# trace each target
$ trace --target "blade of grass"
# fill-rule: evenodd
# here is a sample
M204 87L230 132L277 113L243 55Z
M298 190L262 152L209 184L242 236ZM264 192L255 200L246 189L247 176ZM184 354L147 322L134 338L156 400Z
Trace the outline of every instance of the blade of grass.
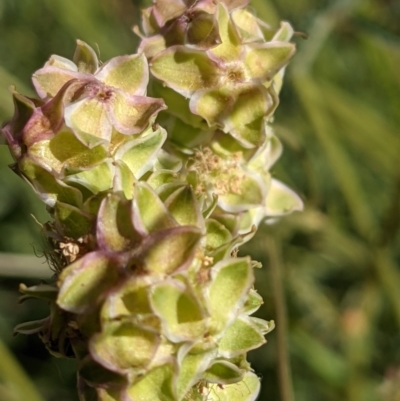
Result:
M350 368L347 361L338 353L332 350L301 328L296 329L291 331L291 335L290 337L292 350L312 371L317 377L336 389L340 389L344 388L349 372Z
M53 274L50 269L47 263L41 259L35 256L17 254L5 253L0 253L0 276L4 277L19 278L28 278L41 279L50 278Z
M355 167L345 151L337 140L334 124L329 115L324 107L324 95L315 82L307 75L296 75L293 80L296 92L312 126L313 126L315 135L320 143L330 165L333 173L342 193L346 200L355 227L360 235L364 238L370 239L374 231L374 224L371 211L367 202L368 198L360 184Z
M327 104L338 119L342 123L342 130L337 131L340 133L342 131L343 137L366 155L366 159L369 160L372 167L386 173L392 174L398 163L398 158L400 147L400 138L398 134L398 130L383 116L372 106L367 104L361 99L352 95L336 86L323 81L320 86Z
M9 388L11 394L15 394L15 400L45 401L39 393L32 382L23 370L22 368L8 349L0 340L0 376L1 380L6 387Z
M266 239L266 248L269 259L269 263L272 281L276 314L277 347L278 361L278 371L279 385L281 397L281 401L294 401L294 396L291 372L290 360L287 348L287 316L283 282L282 274L283 266L281 259L280 250L276 239L270 237Z

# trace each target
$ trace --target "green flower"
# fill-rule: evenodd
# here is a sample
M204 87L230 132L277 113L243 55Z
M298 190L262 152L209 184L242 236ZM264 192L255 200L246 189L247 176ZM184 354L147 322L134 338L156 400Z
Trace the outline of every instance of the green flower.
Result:
M98 68L98 60L93 50L85 42L78 41L77 49L75 53L74 62L59 56L52 56L42 69L38 70L33 76L33 82L39 96L46 100L53 98L67 86L66 94L63 99L65 123L82 143L90 147L94 147L102 143L110 143L113 129L125 135L137 134L143 131L149 124L157 112L165 108L163 100L145 97L148 81L148 68L146 58L141 54L115 57Z
M190 98L189 105L190 112L203 118L211 128L218 129L230 134L246 148L259 147L266 138L265 123L272 115L278 103L277 93L281 87L274 79L289 61L295 51L294 45L288 42L292 33L291 26L285 23L270 41L250 40L240 30L225 5L218 3L216 18L221 43L204 50L182 44L172 45L154 55L151 59L150 68L153 75L165 85L186 98Z

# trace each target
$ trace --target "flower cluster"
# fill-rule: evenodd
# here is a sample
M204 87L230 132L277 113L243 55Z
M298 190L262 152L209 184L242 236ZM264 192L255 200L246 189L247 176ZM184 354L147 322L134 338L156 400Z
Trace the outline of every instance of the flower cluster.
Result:
M259 389L259 381L246 360L247 352L262 345L274 324L251 316L263 303L254 288L254 270L259 264L246 257L237 257L238 247L253 236L259 223L265 218L280 216L303 207L299 197L269 174L269 169L281 154L282 147L268 124L277 105L284 67L294 53L294 45L289 42L292 32L290 25L284 22L276 33L255 17L241 0L221 1L202 0L191 3L175 0L161 0L143 12L143 32L138 54L116 57L101 65L93 49L84 42L78 41L73 61L53 55L43 67L33 74L33 83L39 98L33 100L14 91L15 115L2 129L15 162L13 170L29 183L45 203L53 220L42 227L48 245L47 256L55 271L54 281L28 288L21 284L22 300L37 298L50 302L50 315L43 320L19 324L16 333L38 333L51 354L78 358L78 388L81 401L156 401L255 400ZM148 86L153 97L147 97Z

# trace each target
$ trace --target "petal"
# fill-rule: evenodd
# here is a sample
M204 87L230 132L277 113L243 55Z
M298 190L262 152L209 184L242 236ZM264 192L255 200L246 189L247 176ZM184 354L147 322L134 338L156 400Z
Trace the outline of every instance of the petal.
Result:
M275 75L286 65L293 56L295 52L295 45L290 43L275 41L263 44L254 44L246 46L246 53L244 59L244 61L248 74L254 82L258 82L261 83L272 80Z
M141 96L133 96L129 97L122 92L118 91L114 91L113 96L105 103L111 123L116 129L119 132L126 135L136 134L142 132L153 121L153 117L160 111L166 108L162 99L158 99Z
M158 231L147 237L143 242L140 252L139 257L147 271L154 274L170 274L176 271L186 269L191 263L193 259L199 242L202 236L201 231L196 227L186 226Z
M100 248L109 251L117 252L129 249L138 243L140 238L132 223L131 214L131 207L130 202L124 200L115 194L109 194L102 202L98 214L96 233L97 241Z
M224 385L239 382L243 377L244 371L232 363L224 360L216 360L210 366L205 373L204 378L207 382L212 383L219 383Z
M210 60L206 53L202 51L187 48L183 46L172 46L154 57L150 64L151 73L166 85L186 97L190 97L196 90L213 87L218 83L220 71L216 64Z
M210 127L221 121L223 115L228 115L234 103L234 99L225 88L220 88L216 89L210 89L200 90L194 93L190 100L190 111L204 118Z
M152 58L157 54L166 49L166 42L165 38L161 35L156 35L154 36L148 37L141 40L138 50L138 51L144 53L145 57L150 60Z
M218 204L223 210L236 213L245 211L251 208L263 205L265 199L266 187L264 181L257 175L249 172L240 180L240 190L236 193L232 192L219 197Z
M151 169L161 148L165 141L167 136L166 131L158 125L155 131L150 127L147 135L142 136L139 138L128 141L119 148L114 157L115 160L122 160L128 167L137 179L141 178L145 173Z
M0 131L0 139L2 134L4 134L11 152L15 159L20 158L22 154L21 141L21 136L23 129L35 112L36 106L33 100L16 92L14 87L11 87L10 90L13 96L14 110L14 114L11 120Z
M74 80L64 85L54 98L49 101L42 106L35 109L33 114L23 129L22 138L25 145L29 148L34 142L53 138L54 136L64 123L64 101L68 94L69 90L74 88L77 82Z
M277 105L277 99L262 86L252 86L243 89L238 95L230 113L224 121L224 132L229 133L243 145L248 148L261 146L265 138L265 118L271 114L275 109Z
M191 354L189 349L189 353L183 357L180 361L180 369L177 384L178 399L184 399L191 387L197 383L202 379L204 371L206 370L210 363L215 357L215 353L212 349L212 351L196 353ZM181 351L183 348L181 346Z
M208 219L206 223L206 233L207 231L206 240L206 246L207 250L214 250L228 243L232 240L232 236L225 226L219 222L213 219Z
M82 211L76 207L59 201L55 204L54 211L54 218L59 231L65 236L70 238L77 239L85 235L89 234L92 230L94 223L94 217L91 215Z
M226 7L222 2L218 2L217 21L218 21L219 33L221 40L221 44L210 49L208 52L213 59L217 59L222 60L225 62L230 62L238 59L240 56L242 50L241 49L240 39L238 33L234 24Z
M247 372L243 380L237 383L220 386L219 384L215 384L210 387L208 391L209 391L208 401L228 401L232 400L239 401L254 401L257 399L260 389L260 380L255 374L251 372Z
M243 42L264 41L264 36L257 19L249 10L240 8L236 8L238 9L233 10L231 14L233 20L238 30Z
M130 55L115 57L104 64L96 74L96 78L103 82L107 85L121 90L125 92L129 95L137 95L141 96L145 95L149 78L147 61L144 54L136 54L134 55Z
M133 194L134 186L136 182L136 178L135 177L127 165L121 160L117 160L113 163L115 166L115 174L113 182L113 190L116 192L122 192L126 199L130 200L133 198Z
M29 148L29 154L41 165L47 169L55 172L59 174L65 169L70 173L90 169L104 161L107 157L106 151L100 146L90 149L81 143L72 132L64 128L64 130L60 131L50 140L43 140L32 144Z
M273 41L281 41L285 42L290 40L293 37L294 31L291 25L287 22L283 21L280 25L280 29L277 31L272 40Z
M294 211L299 211L303 210L303 203L301 199L295 192L279 181L275 179L271 179L271 184L269 188L266 203L266 216L282 216L290 213Z
M188 26L186 37L188 43L196 45L197 48L202 48L206 49L221 43L221 40L218 27L218 23L214 15L208 13L203 11L197 11L193 16L193 18L191 22Z
M51 66L60 68L65 70L74 72L78 72L78 69L76 64L72 61L68 59L61 56L56 55L52 55L49 59L45 64L44 67L46 67Z
M151 302L153 310L162 321L164 335L172 342L177 343L184 341L194 341L205 333L207 329L204 313L199 302L195 296L181 281L175 280L169 280L158 284L153 287L151 294Z
M92 148L100 144L109 142L111 138L112 127L108 119L104 104L95 98L86 98L72 104L65 108L65 122L68 127L72 129L77 138L85 145Z
M90 79L90 76L66 69L50 65L42 68L35 72L32 77L32 81L38 95L42 98L50 97L54 97L57 93L67 82L71 80L76 79L83 81Z
M82 171L75 174L70 174L66 177L64 179L65 182L78 184L88 189L94 194L110 189L112 186L115 170L114 166L109 159L107 161L87 170Z
M154 17L157 22L158 26L163 27L166 22L183 14L187 7L186 2L181 0L156 0L152 9Z
M139 318L144 316L153 314L149 299L150 291L150 286L158 282L153 277L146 275L142 276L134 276L124 282L123 286L114 291L107 299L102 309L101 315L102 317L102 321L119 319L125 317L135 316Z
M138 182L135 186L133 204L132 202L133 210L133 219L135 227L143 236L153 232L178 226L176 222L168 211L165 205L147 183L143 182Z
M127 390L127 394L130 400L145 401L176 401L177 399L175 393L175 385L176 369L175 364L172 362L154 368L149 372L140 380L134 384Z
M113 261L103 254L99 252L92 252L87 254L63 270L59 276L58 283L60 289L57 302L61 309L74 313L82 313L86 311L90 308L96 306L99 299L106 296L108 289L112 288L119 276L119 272Z
M91 338L89 345L90 353L95 360L108 369L119 372L124 373L136 368L143 369L150 363L159 345L159 335L154 331L139 326L127 320L121 321L110 322L106 324L102 332Z
M191 186L187 185L179 188L166 199L165 205L175 220L181 225L187 225L196 226L202 229L204 228L204 221L199 209L199 205L196 197Z
M96 54L92 48L86 43L80 40L77 40L77 44L73 58L73 60L79 72L84 73L90 74L94 74L98 68L98 59Z
M211 317L210 328L210 333L217 334L224 330L226 326L230 324L236 317L238 311L246 301L247 294L254 282L254 275L249 258L238 258L236 259L229 259L219 262L213 267L211 272L212 278L211 282L207 289L208 309Z
M259 347L266 342L265 338L256 325L247 317L242 316L236 319L231 326L228 327L219 343L219 353L226 358L232 358L244 354L253 349L259 348Z
M78 207L79 209L82 205L82 194L78 189L74 188L55 178L55 176L29 158L25 158L19 163L18 167L23 175L33 187L47 206L54 207L56 201L67 203Z

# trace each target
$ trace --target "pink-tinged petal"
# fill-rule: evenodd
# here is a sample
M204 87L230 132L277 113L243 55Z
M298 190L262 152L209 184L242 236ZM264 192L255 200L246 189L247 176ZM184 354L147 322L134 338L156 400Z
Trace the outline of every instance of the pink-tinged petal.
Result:
M165 38L161 35L156 35L147 38L143 38L139 46L138 51L144 53L147 59L151 59L152 58L157 54L166 49L166 47Z
M166 229L172 228L177 226L177 223L168 211L166 207L152 188L146 182L139 182L135 185L134 196L132 204L133 223L137 231L144 236L148 235L150 233Z
M220 2L226 5L229 10L231 10L237 8L242 8L247 6L250 0L220 0Z
M213 56L213 58L219 59L225 62L231 62L236 60L240 57L241 51L241 45L239 35L227 9L226 6L221 3L218 3L218 8L217 17L219 30L219 34L221 39L221 44L209 50L208 53Z
M275 41L263 44L251 44L246 47L246 54L244 58L244 61L248 75L254 82L263 83L272 80L275 75L286 65L293 56L295 52L295 45L291 43Z
M204 309L190 287L180 280L167 279L153 286L150 297L152 307L155 313L160 319L162 323L164 335L172 342L177 343L185 341L194 341L204 335L207 329L207 319Z
M54 211L54 217L56 226L59 233L66 237L71 238L77 239L85 235L89 234L92 230L94 223L94 216L84 212L78 208L74 206L59 201L55 204Z
M109 194L102 202L98 214L96 233L98 244L100 248L108 251L117 252L123 251L130 248L139 242L140 237L132 225L130 202L124 200L114 194Z
M260 26L260 21L254 16L252 12L246 9L236 9L230 14L237 28L242 40L242 43L254 42L255 41L260 41L264 42L265 40L263 32Z
M216 63L211 60L204 51L189 49L183 46L173 46L154 57L150 64L150 68L153 75L167 86L173 89L185 97L190 97L196 91L200 89L210 88L214 87L218 84L220 77L223 73L218 67Z
M200 90L194 93L190 100L189 106L191 112L204 118L210 127L220 122L224 116L228 115L234 103L234 99L225 88L219 88L217 89L210 89Z
M107 100L105 104L110 122L115 128L119 132L126 135L136 134L142 132L153 121L153 117L160 111L166 108L166 107L162 99L158 99L141 96L133 96L129 97L124 93L120 91L114 91L111 99Z
M65 108L65 122L68 127L72 129L77 138L85 145L92 148L100 144L109 142L112 134L112 127L110 123L103 103L96 98L86 98L72 104Z
M138 54L134 55L130 55L115 57L104 64L96 74L96 78L103 82L107 85L115 88L120 89L130 95L138 95L140 96L145 95L149 77L148 66L146 58L143 54Z
M265 120L275 109L277 105L277 99L273 96L274 94L262 86L250 86L239 94L233 107L228 117L225 121L224 131L231 134L235 138L246 148L257 147L261 146L265 138Z
M202 215L200 211L200 207L197 199L191 186L187 185L182 187L178 189L169 196L165 201L165 205L175 220L182 226L187 225L191 225L196 226L203 230L204 230L204 220Z
M191 263L194 257L197 247L202 236L201 232L197 227L191 226L184 226L158 231L145 238L138 253L138 257L144 267L150 274L161 275L170 274L176 271L186 269Z
M131 370L136 368L143 369L149 364L154 357L160 342L160 337L158 333L151 329L142 327L134 323L128 319L120 321L113 321L104 325L102 332L95 335L90 339L89 346L90 353L94 359L107 369L122 373L127 373Z
M23 149L21 147L22 138L21 138L23 130L26 125L30 120L35 111L36 107L35 103L30 99L16 92L12 86L11 92L13 96L14 110L14 117L0 130L0 134L3 134L7 142L14 159L21 158Z
M111 260L104 254L100 252L92 252L87 254L63 270L58 279L58 284L60 289L57 301L57 303L61 309L74 313L83 313L89 309L94 308L101 299L107 296L108 292L115 284L120 276L121 272L117 267L115 261Z
M164 26L166 22L183 14L187 8L187 6L185 2L181 0L156 0L152 9L154 17L160 27Z
M33 84L38 94L41 98L54 97L63 86L69 81L75 79L82 80L84 81L90 79L90 76L73 71L58 67L52 66L47 66L40 69L33 74L32 79Z
M186 38L187 43L194 44L198 48L202 48L206 49L221 43L221 40L219 32L218 25L215 15L213 15L203 11L199 11L193 14L193 18L191 22L187 27Z
M53 99L46 103L41 108L36 108L28 123L26 125L23 130L22 137L24 144L28 147L39 141L45 140L53 138L63 125L64 119L64 101L69 92L74 86L77 81L73 80L63 86L63 87L56 95Z
M41 150L45 164L47 162L50 168L60 174L64 169L68 175L76 172L93 169L108 158L107 151L101 146L90 149L86 146L82 144L70 130L64 127L49 141L44 141L45 143L39 146L45 146L46 148ZM29 152L32 153L32 149L35 145L30 147Z
M96 54L94 50L86 43L80 40L77 40L77 44L73 58L74 62L77 67L78 71L82 73L93 74L97 71L98 67L98 59Z
M79 72L76 64L72 61L68 59L61 56L56 55L52 55L49 59L45 64L44 67L50 67L48 66L56 67L69 71L75 72Z
M19 162L18 166L17 173L21 174L34 189L49 208L54 206L57 200L71 205L77 206L78 208L82 207L82 195L81 191L64 183L64 182L55 178L54 175L39 165L30 157L25 157Z
M146 133L138 138L132 139L120 146L114 156L114 160L122 160L126 165L134 176L138 179L151 169L155 162L157 156L167 137L167 133L162 127L158 126L154 132L151 126Z

